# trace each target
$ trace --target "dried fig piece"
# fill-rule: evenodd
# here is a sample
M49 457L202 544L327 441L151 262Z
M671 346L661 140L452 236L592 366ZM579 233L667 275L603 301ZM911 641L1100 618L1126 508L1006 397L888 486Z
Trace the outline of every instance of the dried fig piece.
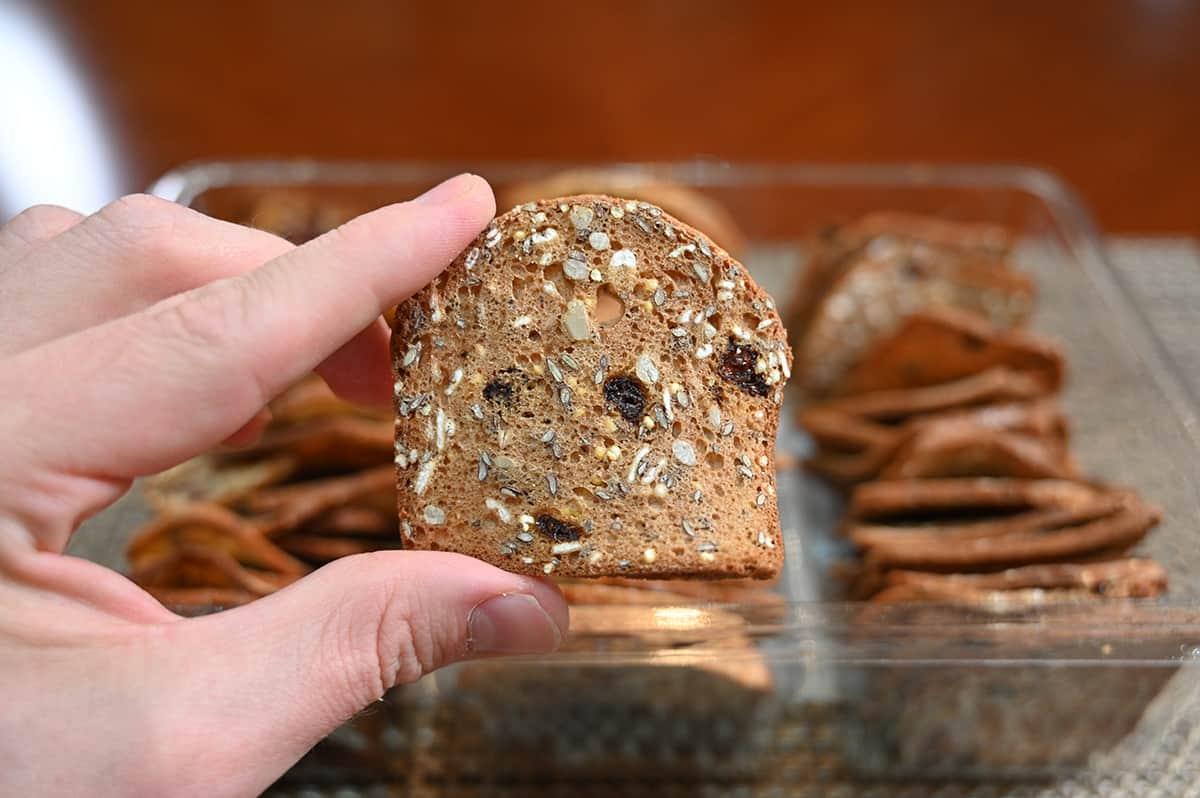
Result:
M1146 505L1130 492L1058 480L976 479L880 481L859 487L853 496L846 534L863 552L867 567L917 569L931 571L974 571L1075 558L1135 544L1159 521L1159 510Z
M971 313L946 307L929 307L907 317L889 336L880 338L828 386L829 394L844 395L901 388L935 385L953 381L999 366L1027 374L1040 382L1048 393L1057 391L1062 384L1065 367L1061 352L1049 340L1027 332L1002 329Z
M1024 566L987 574L937 574L900 570L887 572L883 579L884 587L870 599L876 603L891 603L923 601L999 606L1010 605L1025 608L1066 601L1080 601L1122 598L1149 598L1161 595L1167 588L1167 572L1154 560L1132 558L1092 563L1064 563Z
M222 506L214 504L195 504L165 513L146 524L134 537L127 549L128 559L135 570L166 556L187 549L222 552L241 564L284 574L302 575L310 569L265 538L259 526Z

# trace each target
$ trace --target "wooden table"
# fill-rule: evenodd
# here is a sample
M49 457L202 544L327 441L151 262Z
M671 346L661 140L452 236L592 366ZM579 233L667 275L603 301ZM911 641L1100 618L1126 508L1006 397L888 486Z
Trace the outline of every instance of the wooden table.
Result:
M1200 4L1180 0L1039 2L1035 0L819 3L643 2L470 3L388 0L320 2L194 2L53 0L44 5L73 49L120 145L127 189L141 188L163 171L186 160L216 157L659 159L702 155L753 160L988 162L1027 163L1047 167L1077 186L1108 232L1200 232Z

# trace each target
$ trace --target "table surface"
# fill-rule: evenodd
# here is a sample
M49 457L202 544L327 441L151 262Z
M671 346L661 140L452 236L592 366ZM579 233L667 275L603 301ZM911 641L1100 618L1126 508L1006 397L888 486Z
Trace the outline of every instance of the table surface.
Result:
M1052 169L1078 188L1108 232L1200 233L1200 134L1200 3L1177 0L1064 0L1049 4L1031 0L820 3L639 2L611 0L601 3L433 3L415 0L354 0L334 6L317 2L173 3L133 0L113 4L47 0L42 6L71 50L117 141L126 189L143 187L164 170L187 160L217 157L660 159L704 155L733 159L834 162L891 161L1028 163Z

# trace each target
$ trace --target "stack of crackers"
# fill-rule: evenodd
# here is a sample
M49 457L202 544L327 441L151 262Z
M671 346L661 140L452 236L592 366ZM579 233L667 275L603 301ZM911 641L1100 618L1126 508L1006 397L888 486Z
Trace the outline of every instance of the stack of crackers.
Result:
M1066 365L1056 343L1023 328L1034 306L1035 284L1012 263L1011 242L1003 229L889 213L872 215L821 235L791 318L807 399L798 419L817 446L806 466L849 495L843 531L861 555L850 584L851 597L879 602L930 601L1021 607L1056 601L1155 596L1166 590L1166 573L1156 562L1130 557L1129 552L1158 522L1160 513L1132 491L1087 480L1069 451L1069 422L1058 400Z

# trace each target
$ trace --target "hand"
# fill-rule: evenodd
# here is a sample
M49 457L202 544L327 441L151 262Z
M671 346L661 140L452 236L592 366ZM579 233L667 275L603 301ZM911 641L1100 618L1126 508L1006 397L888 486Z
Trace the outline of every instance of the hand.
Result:
M387 403L392 391L382 310L424 286L480 231L495 211L490 189L482 179L462 175L410 202L369 213L301 247L146 196L121 199L89 218L55 207L33 207L0 229L0 672L0 795L257 795L321 738L393 686L465 657L555 649L567 625L567 610L556 588L462 556L431 552L381 552L338 560L275 595L218 615L182 620L119 574L61 552L79 522L120 497L134 478L164 469L234 436L253 437L267 400L314 368L346 399Z

